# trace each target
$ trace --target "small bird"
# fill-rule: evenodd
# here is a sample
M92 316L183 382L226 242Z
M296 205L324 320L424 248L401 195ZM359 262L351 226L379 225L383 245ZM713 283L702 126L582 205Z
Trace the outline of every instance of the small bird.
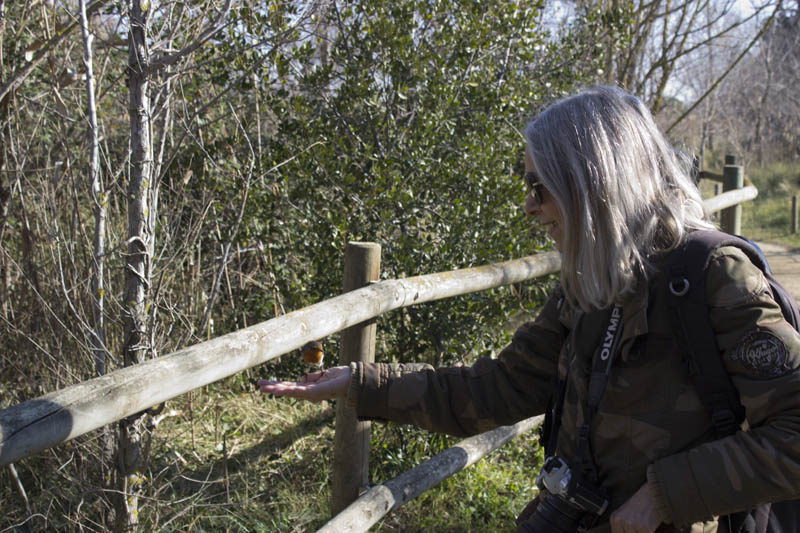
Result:
M301 350L304 362L315 369L320 369L324 374L323 366L324 352L322 344L318 341L311 341L302 346Z

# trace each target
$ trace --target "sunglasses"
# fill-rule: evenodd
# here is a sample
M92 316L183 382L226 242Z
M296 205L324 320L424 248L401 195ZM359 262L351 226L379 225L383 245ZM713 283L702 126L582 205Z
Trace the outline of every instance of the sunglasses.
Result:
M536 201L536 203L541 205L543 203L543 199L542 190L543 184L541 183L533 172L525 172L524 179L528 188L528 192L532 199Z

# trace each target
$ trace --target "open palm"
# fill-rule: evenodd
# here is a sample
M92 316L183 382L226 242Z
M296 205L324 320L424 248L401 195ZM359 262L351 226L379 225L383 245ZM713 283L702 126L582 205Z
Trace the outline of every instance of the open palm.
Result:
M314 401L327 400L345 396L350 382L350 366L338 366L326 370L314 372L306 375L298 382L259 380L258 385L262 393L266 393Z

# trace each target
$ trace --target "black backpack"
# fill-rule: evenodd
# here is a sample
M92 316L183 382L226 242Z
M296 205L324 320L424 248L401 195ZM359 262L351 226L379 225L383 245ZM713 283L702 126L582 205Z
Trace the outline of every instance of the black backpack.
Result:
M723 437L735 433L745 416L738 394L724 366L707 310L705 287L705 272L714 251L722 246L736 246L746 253L752 263L761 269L770 285L773 297L779 305L785 318L796 330L800 331L800 312L794 298L773 276L763 253L756 244L744 238L716 231L695 231L688 236L684 244L666 257L663 270L667 278L673 329L676 333L676 339L685 353L689 354L690 371L701 398L710 413L718 436ZM781 502L764 504L747 512L736 513L720 518L720 533L788 533L800 530L800 499Z

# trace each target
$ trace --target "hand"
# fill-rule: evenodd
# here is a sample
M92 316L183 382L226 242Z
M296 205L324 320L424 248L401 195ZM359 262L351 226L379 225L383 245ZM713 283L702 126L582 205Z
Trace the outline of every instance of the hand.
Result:
M285 396L308 400L316 402L346 396L350 381L350 366L338 366L326 370L314 372L306 375L299 382L280 382L264 380L259 380L258 385L262 393L267 393L279 396Z
M629 500L611 514L610 523L612 533L652 533L656 531L662 521L657 509L650 485L646 482Z

